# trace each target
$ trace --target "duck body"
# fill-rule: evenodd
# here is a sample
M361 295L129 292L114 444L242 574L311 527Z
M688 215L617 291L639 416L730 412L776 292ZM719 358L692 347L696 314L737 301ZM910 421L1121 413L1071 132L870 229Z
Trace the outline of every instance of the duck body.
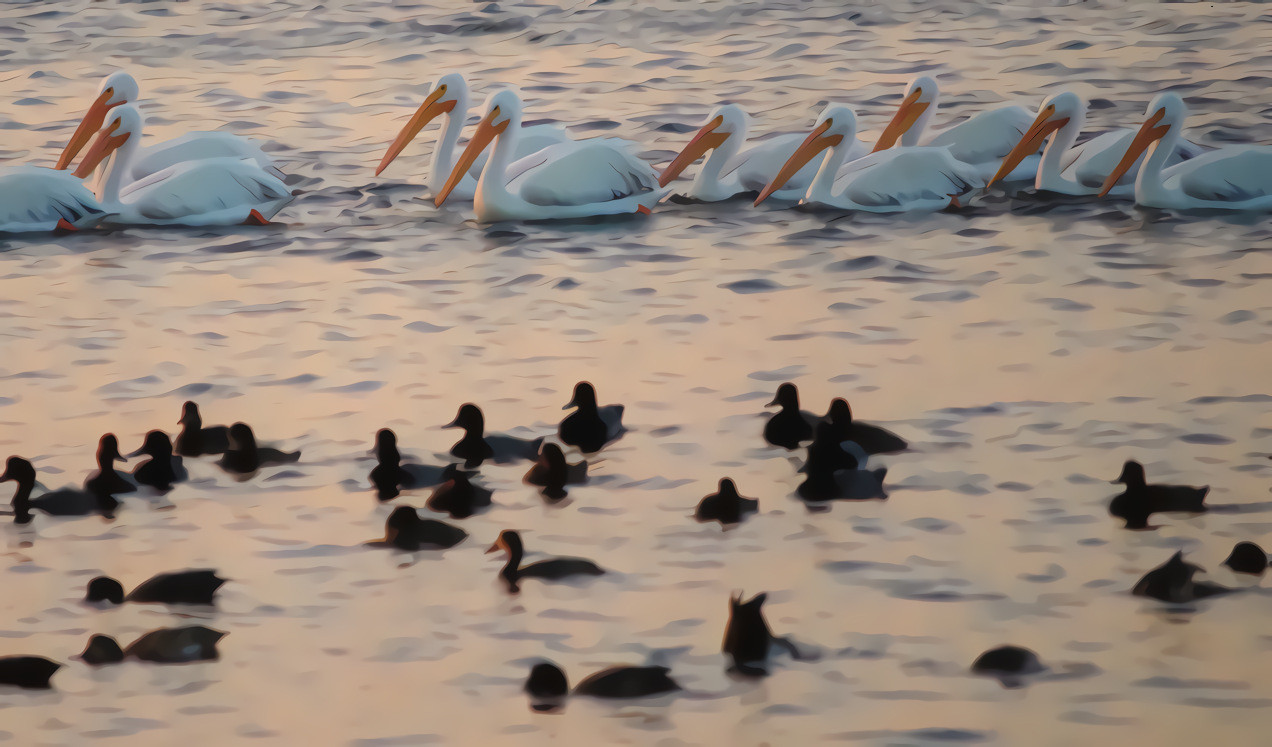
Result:
M223 425L204 427L196 402L191 401L184 402L182 415L178 423L183 426L175 441L175 453L184 456L199 456L207 454L221 454L229 448L229 429Z
M859 468L867 462L868 456L854 441L839 441L835 426L830 421L822 421L817 426L815 438L808 448L807 459L801 470L805 475L805 479L796 489L797 495L806 501L817 502L840 499L851 500L887 499L887 494L883 485L887 468L879 468L872 470Z
M243 474L253 473L261 467L273 465L298 462L301 452L286 452L268 447L258 447L250 426L240 422L231 426L229 430L229 447L223 454L218 464L228 472Z
M1143 467L1135 460L1128 460L1124 465L1123 471L1114 482L1126 484L1126 491L1110 500L1109 513L1125 521L1125 527L1129 529L1142 529L1147 527L1147 520L1153 513L1172 512L1205 513L1208 509L1204 502L1209 486L1200 487L1165 485L1151 485L1147 483Z
M578 408L563 420L558 427L558 435L563 443L574 446L586 453L594 453L599 451L607 444L619 438L625 431L621 421L625 406L614 404L602 407L598 406L594 387L587 381L577 383L571 400L562 409Z
M8 685L28 689L51 689L51 676L63 665L40 656L19 655L0 657L0 685Z
M550 581L560 580L580 576L595 576L604 574L606 571L588 559L569 557L559 557L536 562L525 566L520 565L524 552L520 534L512 530L504 530L500 534L495 543L487 550L487 554L502 550L508 553L507 562L500 572L500 576L505 582L511 593L519 592L519 581L524 578L534 578Z
M588 465L586 461L571 464L567 462L561 449L556 443L544 442L540 447L538 459L523 478L525 483L542 487L542 494L552 500L562 500L567 494L565 486L569 484L581 484L586 482Z
M182 457L173 453L173 445L167 435L161 431L155 430L148 433L141 448L129 456L145 455L151 458L135 467L131 477L138 485L145 485L161 492L169 492L175 483L188 480L188 473L184 466Z
M413 552L423 549L443 549L452 547L463 541L469 535L462 529L433 519L421 519L416 509L408 506L397 506L386 520L386 535L383 543L404 551Z
M161 628L147 633L122 650L125 656L156 663L184 663L216 660L220 657L215 644L228 633L197 625L177 628Z
M471 403L465 403L460 408L455 419L442 428L463 428L465 432L463 437L451 447L449 454L465 460L465 468L474 469L487 460L500 464L523 460L535 459L543 438L528 440L505 435L486 435L484 431L485 426L484 415L478 406Z
M452 464L443 471L446 481L437 486L426 503L426 509L448 514L453 518L466 518L492 506L492 491L472 483L470 474Z
M134 588L130 594L123 595L122 586L119 582L108 577L99 577L90 581L85 599L90 602L107 601L117 604L124 602L202 605L214 604L214 594L227 579L219 577L214 570L189 570L158 574Z
M592 674L580 681L574 690L574 694L613 699L647 697L677 691L682 688L669 676L669 668L661 666L616 666Z
M439 484L445 481L444 468L409 463L403 464L397 445L396 435L391 429L385 428L377 432L375 449L377 460L377 466L371 470L369 477L381 501L391 500L400 494L400 489L408 489L426 487Z
M725 526L738 524L748 516L758 511L758 500L740 496L733 480L726 478L719 480L717 492L706 496L701 500L695 510L695 519L700 522L717 521Z

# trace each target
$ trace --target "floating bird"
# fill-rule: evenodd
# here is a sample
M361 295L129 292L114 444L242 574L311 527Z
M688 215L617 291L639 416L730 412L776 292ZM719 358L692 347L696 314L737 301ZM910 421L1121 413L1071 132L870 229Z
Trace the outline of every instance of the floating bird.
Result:
M295 462L299 460L300 451L285 452L269 447L258 447L252 430L246 423L238 422L229 427L229 447L217 464L230 473L251 474L263 466Z
M1125 529L1143 529L1147 527L1147 519L1155 512L1178 512L1201 513L1208 511L1203 502L1210 486L1198 487L1147 484L1143 466L1135 460L1127 460L1122 471L1114 483L1126 484L1126 491L1110 500L1109 513L1125 521Z
M1195 574L1203 569L1182 559L1182 551L1177 551L1166 563L1150 571L1136 583L1132 590L1132 595L1150 597L1162 601L1176 604L1192 602L1199 599L1232 591L1231 589L1209 582L1197 582L1192 579Z
M1265 551L1258 545L1252 542L1244 541L1236 544L1227 559L1223 560L1223 564L1235 572L1256 575L1262 575L1269 566L1269 560Z
M844 398L836 398L832 402L827 413L823 419L832 425L834 436L841 441L853 441L867 454L889 454L906 450L909 446L906 441L893 433L881 427L853 419L853 414L849 404Z
M657 187L657 175L651 166L631 153L632 143L612 137L557 143L513 162L521 132L522 104L516 92L508 89L493 93L487 101L486 112L442 189L435 195L435 204L440 207L487 146L494 141L494 151L481 171L474 198L475 215L479 221L569 219L618 214L648 213L669 190Z
M721 649L733 660L733 669L743 674L765 677L768 673L765 667L772 645L777 644L787 649L795 659L801 658L799 651L788 639L774 636L765 619L761 608L767 597L767 593L759 593L747 602L743 602L741 593L729 598L730 610Z
M581 484L587 481L588 464L585 460L574 464L568 463L559 445L545 441L540 446L538 459L523 478L526 483L542 487L541 494L553 501L560 501L568 494L564 487L569 484Z
M569 690L567 677L560 667L549 661L543 661L534 665L522 689L530 696L532 710L539 712L553 712L561 709Z
M425 504L429 510L447 514L454 518L466 518L491 506L492 491L474 484L470 480L472 473L467 472L452 464L447 466L443 472L444 482L437 486Z
M603 698L635 698L651 696L681 690L680 686L668 675L670 668L663 666L615 666L592 674L580 681L574 690L574 694Z
M229 448L229 428L220 425L204 427L197 404L190 400L183 404L181 419L177 422L183 426L175 441L176 452L184 456L200 456L206 454L221 454Z
M443 549L453 547L468 536L464 530L437 520L421 519L416 509L409 506L397 506L386 520L386 535L382 541L370 543L388 545L404 551L412 552L424 549Z
M118 605L125 602L203 605L213 605L215 593L227 580L218 576L214 570L188 570L158 574L139 585L125 596L121 582L102 575L93 579L88 583L85 602L107 602Z
M748 516L758 510L758 499L740 497L733 479L723 478L719 480L717 492L706 496L700 501L695 510L695 517L699 522L718 521L724 526L739 524Z
M370 472L370 481L377 490L378 496L381 501L391 500L399 495L399 488L421 488L439 484L445 480L442 467L413 464L402 464L395 433L390 429L384 428L377 431L375 447L377 466Z
M813 438L814 426L820 419L814 414L800 410L798 390L795 384L787 382L779 385L774 398L766 407L779 406L779 411L769 418L765 425L763 435L768 443L791 450L798 448L801 443Z
M84 650L78 657L89 665L94 666L121 662L124 658L124 652L115 639L105 635L92 635L89 640Z
M1041 662L1036 653L1026 648L1012 645L1005 645L985 651L972 663L971 670L974 674L996 677L1004 687L1018 687L1022 684L1020 677L1043 672L1047 669Z
M50 678L62 665L43 657L20 655L0 657L0 685L9 685L27 689L51 689Z
M519 593L519 581L524 578L536 578L548 581L554 581L576 576L590 576L603 575L605 571L590 560L573 557L558 557L536 562L525 566L520 566L524 551L519 533L513 530L502 530L494 544L487 550L487 554L502 550L508 553L507 560L499 575L506 583L511 593Z
M40 167L21 165L0 169L0 233L41 233L59 230L72 231L93 228L107 217L107 213L98 200L81 180L68 173Z
M96 456L97 470L86 479L84 487L87 492L100 497L111 497L136 491L136 486L117 472L114 467L115 462L127 462L126 458L120 453L117 438L111 432L100 437Z
M17 485L12 501L15 524L28 524L32 519L31 509L37 509L54 516L81 516L98 513L110 519L119 503L111 494L97 494L75 488L68 487L46 492L32 499L31 495L37 483L35 469L28 460L12 455L6 462L6 469L0 476L0 482L15 481Z
M463 428L465 432L463 437L451 447L449 454L465 460L465 466L471 469L479 466L488 459L500 464L522 459L535 459L542 439L527 440L505 435L485 435L484 430L485 424L483 412L476 404L466 403L460 407L454 420L441 427L446 428Z
M595 453L608 443L620 437L626 431L621 422L625 406L614 404L598 407L595 390L591 382L584 381L576 383L571 401L561 409L578 408L559 423L558 434L563 443L577 447L585 453Z
M457 73L449 73L439 78L426 98L388 149L376 170L378 177L428 123L438 116L445 115L446 122L434 150L427 186L432 194L438 195L451 172L456 156L455 151L461 131L467 119L469 107L469 88L463 76ZM555 144L570 141L570 135L558 126L540 124L522 127L511 159L515 161ZM451 198L471 200L475 194L478 176L487 161L485 153L477 157L451 192Z
M146 485L163 492L171 491L174 483L188 479L188 473L183 464L182 457L173 453L173 446L167 434L158 430L153 430L147 433L141 448L128 456L133 457L144 455L151 457L146 461L141 463L133 470L132 477L139 484Z
M110 636L94 635L79 658L93 665L117 663L128 657L155 663L183 663L218 660L219 656L216 645L228 633L197 625L177 628L161 628L148 632L123 649Z
M854 441L840 441L836 428L831 422L823 421L818 424L813 442L808 447L807 458L801 470L806 476L805 480L798 486L796 492L804 501L817 502L838 499L852 500L887 499L882 480L886 477L886 468L863 469L868 457Z

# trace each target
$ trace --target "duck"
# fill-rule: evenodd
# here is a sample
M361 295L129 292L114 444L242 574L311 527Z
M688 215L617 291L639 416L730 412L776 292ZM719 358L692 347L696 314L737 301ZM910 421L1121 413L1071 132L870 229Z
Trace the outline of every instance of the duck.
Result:
M795 384L787 382L779 385L774 399L764 407L780 406L779 411L770 417L765 425L763 433L765 440L770 444L791 450L797 449L801 443L810 440L814 434L814 425L819 419L816 415L800 410L798 389Z
M0 482L13 481L18 483L12 501L15 522L20 525L30 523L32 519L32 509L38 509L51 516L82 516L99 513L110 519L119 503L112 495L106 494L99 495L80 489L69 487L47 492L33 498L31 494L36 486L36 471L28 460L17 456L12 456L7 459L5 471L0 476Z
M1266 552L1258 544L1248 541L1244 541L1236 544L1228 557L1223 561L1223 565L1228 566L1233 572L1255 575L1262 575L1269 566L1269 560Z
M853 414L849 403L843 398L835 398L823 419L831 423L835 430L835 436L841 441L854 441L867 455L888 454L904 451L908 448L908 443L897 435L881 427L853 419Z
M560 710L569 691L568 679L564 671L553 662L545 660L534 665L522 689L530 696L532 710L539 712L551 712Z
M670 668L663 666L614 666L592 674L580 681L574 690L574 694L609 699L646 697L677 691L683 689L669 676Z
M581 484L586 482L588 465L586 461L571 464L567 462L561 447L555 443L546 441L541 444L537 460L523 478L525 483L542 487L541 493L552 502L559 501L565 498L567 494L565 486L569 484Z
M1019 678L1025 675L1037 674L1046 671L1047 667L1043 665L1036 653L1029 649L1013 645L1004 645L983 652L972 664L971 671L975 674L997 678L1004 687L1017 687L1022 684Z
M213 570L199 569L157 574L133 589L131 593L124 595L122 583L110 577L100 576L92 579L87 586L85 602L107 602L117 605L125 602L203 605L213 605L215 592L227 581Z
M173 445L168 435L161 430L152 430L146 434L142 447L127 456L134 457L145 455L151 458L141 463L132 471L132 479L140 485L146 485L162 492L169 492L173 487L174 483L188 480L188 473L184 467L182 457L173 453Z
M460 407L454 420L441 427L445 429L456 428L463 428L465 432L463 437L453 445L449 452L451 455L465 460L465 468L474 469L488 459L500 464L521 460L535 459L543 438L527 440L505 435L484 435L485 422L483 413L477 405L467 402Z
M1204 499L1208 492L1209 486L1200 487L1147 484L1143 466L1135 460L1127 460L1119 477L1113 483L1126 485L1126 491L1112 499L1109 505L1110 515L1125 520L1125 529L1147 529L1147 520L1155 512L1177 512L1204 513L1209 509L1204 504Z
M1193 576L1199 571L1205 571L1200 567L1184 561L1181 550L1176 552L1166 563L1149 571L1134 586L1131 593L1136 596L1150 597L1165 602L1179 604L1232 591L1233 590L1214 583L1193 581Z
M114 468L115 462L126 462L127 458L120 453L117 437L113 434L107 433L100 438L96 456L98 469L88 477L84 485L85 490L94 495L111 497L136 491L136 485L123 477Z
M173 628L160 628L146 633L126 647L121 648L111 636L93 635L80 658L91 665L99 665L119 662L128 657L155 663L185 663L201 661L215 661L220 657L215 645L228 633L199 625Z
M124 658L124 652L115 639L105 635L96 634L91 636L84 650L77 658L92 666L121 662Z
M409 506L397 506L386 520L386 533L383 540L369 543L375 545L387 545L404 551L413 552L423 549L444 549L452 547L463 541L469 535L463 529L432 519L421 519L416 509Z
M814 441L808 446L807 458L800 471L807 475L795 491L804 501L819 502L838 499L850 500L887 499L887 494L882 484L887 472L886 468L863 469L869 456L853 441L840 441L834 425L828 421L822 421L817 426Z
M741 592L729 598L730 610L722 645L722 652L728 655L733 661L732 669L740 673L753 676L765 676L769 673L765 667L772 645L777 644L786 648L794 658L799 659L801 655L789 639L773 635L763 615L762 607L768 595L763 591L744 603Z
M63 665L43 657L26 655L0 657L0 685L8 685L28 689L51 689L51 677Z
M204 427L197 403L187 400L183 405L181 417L177 423L183 426L175 441L176 452L183 456L199 456L207 454L222 454L229 448L229 429L222 425Z
M442 473L445 481L436 487L425 504L429 510L447 514L454 518L466 518L492 505L492 491L472 483L470 479L472 473L467 472L453 464L447 466Z
M297 462L301 451L285 452L269 447L258 447L251 427L240 421L229 427L229 447L222 455L219 465L228 472L243 474L251 474L263 466Z
M518 532L514 530L503 530L488 550L487 555L502 550L508 553L508 558L499 575L505 582L511 594L519 592L519 581L524 578L536 578L548 581L555 581L577 576L597 576L607 572L590 560L574 557L557 557L540 561L524 566L520 566L524 551L522 541Z
M395 432L388 428L382 428L377 433L375 439L375 451L378 465L373 468L369 476L372 485L376 488L379 500L384 501L391 500L400 494L400 488L410 489L437 485L444 481L444 469L440 467L415 464L402 464Z
M586 453L594 453L601 450L604 446L620 437L625 431L621 421L624 410L624 405L614 404L598 407L595 389L591 382L581 381L574 388L572 399L561 409L578 408L559 423L558 433L562 443L576 447Z
M735 482L730 478L719 479L717 492L706 496L700 501L695 510L695 519L700 522L718 521L723 526L740 524L747 516L758 511L758 499L739 496Z

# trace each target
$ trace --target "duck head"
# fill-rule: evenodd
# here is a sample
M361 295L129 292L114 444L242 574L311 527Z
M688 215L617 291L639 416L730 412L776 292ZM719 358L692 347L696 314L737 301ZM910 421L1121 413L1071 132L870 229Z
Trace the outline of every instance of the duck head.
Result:
M136 457L144 454L154 459L172 456L173 450L171 440L167 434L159 430L152 430L146 435L142 446L137 450L129 454L128 457Z
M581 381L576 384L574 388L572 398L562 409L564 410L576 407L582 410L596 410L598 406L595 390L592 384L586 381Z
M0 475L0 482L11 481L17 482L20 489L24 487L29 488L34 486L36 475L35 469L29 461L17 456L10 456L6 463L6 469Z
M735 482L730 478L725 478L719 479L717 491L718 496L722 498L736 500L740 498Z
M96 456L98 467L103 471L113 470L113 462L126 462L127 458L122 455L119 450L118 441L114 434L107 433L100 438Z
M799 407L799 403L798 390L794 384L788 382L780 385L773 400L764 406L767 407L780 406L782 410L798 411Z
M395 432L388 428L382 428L376 433L375 442L375 451L377 456L377 460L381 463L396 464L400 462L400 454L397 445L397 441Z
M124 589L120 582L112 578L104 576L100 576L91 580L87 586L85 602L108 602L117 605L124 603Z
M452 428L462 428L466 431L466 435L475 435L480 438L484 431L484 416L479 407L471 403L465 403L460 407L454 420L442 427L447 429Z
M194 430L201 428L202 422L198 407L196 403L192 401L187 401L183 404L181 417L177 422L189 429Z
M1115 484L1124 484L1130 487L1143 487L1146 483L1146 478L1143 466L1135 460L1127 460L1119 476L1112 482Z
M234 451L255 453L257 448L256 443L252 429L246 423L238 422L230 426L228 434L231 446Z
M853 420L853 416L851 408L848 402L843 398L834 398L826 415L825 419L830 421L832 424L841 428L852 424Z

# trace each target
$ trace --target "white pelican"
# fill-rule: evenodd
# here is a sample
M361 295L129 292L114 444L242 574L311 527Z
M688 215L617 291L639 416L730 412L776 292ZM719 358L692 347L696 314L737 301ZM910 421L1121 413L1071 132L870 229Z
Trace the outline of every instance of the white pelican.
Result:
M46 168L22 165L0 170L0 233L48 232L58 229L76 230L95 226L105 215L102 206L81 180L66 172Z
M919 146L879 151L852 162L841 171L841 167L856 138L856 117L847 106L831 104L822 112L814 129L760 194L755 204L759 204L784 184L787 179L818 153L826 149L830 150L808 189L805 201L846 209L882 213L940 210L948 206L958 206L958 197L984 185L975 168L953 157L948 147Z
M1096 195L1135 135L1134 129L1124 128L1099 134L1074 147L1086 119L1086 102L1073 92L1061 92L1048 97L1040 105L1038 115L1020 142L1004 160L998 171L987 186L991 185L1013 170L1019 162L1033 153L1049 137L1036 175L1035 186L1036 190L1068 195ZM1134 181L1143 158L1131 165L1109 192L1115 196L1132 196L1134 189ZM1171 155L1168 166L1200 155L1205 152L1203 148L1184 139Z
M738 154L748 136L749 119L745 111L735 104L724 104L712 111L707 121L659 177L659 185L665 187L687 167L708 151L712 152L684 195L705 202L725 200L742 193L761 191L788 159L805 137L798 133L781 134L767 139ZM797 200L803 197L824 156L821 152L794 175L774 196L780 199ZM854 150L847 155L850 161L869 153L865 144L854 143Z
M462 128L467 120L469 107L469 92L465 79L457 73L449 73L437 80L429 94L386 152L375 173L378 177L423 128L433 119L445 113L447 121L434 151L427 187L436 196L451 171L455 158L455 151ZM570 140L570 135L558 126L542 124L522 127L513 158L518 159L552 145ZM453 197L471 201L475 193L477 178L486 161L484 153L463 177L452 193Z
M138 180L181 162L221 157L249 158L275 177L282 179L285 175L274 166L272 158L251 140L231 133L218 131L190 132L173 139L143 148L135 155L125 176L128 181ZM57 162L56 169L66 169L84 146L102 126L110 109L125 103L135 102L139 94L139 88L135 79L128 72L118 71L108 76L101 84L98 96L90 106Z
M1147 119L1136 134L1122 159L1105 181L1101 196L1109 191L1147 149L1148 153L1136 179L1134 192L1136 203L1146 206L1171 209L1212 209L1254 211L1272 210L1272 146L1238 145L1210 151L1169 168L1164 167L1180 141L1183 122L1187 113L1186 105L1178 95L1167 91L1154 98L1147 109Z
M874 148L875 152L891 148L899 139L902 146L912 147L920 144L930 146L948 146L954 158L976 167L982 179L988 179L995 173L1002 161L1023 136L1034 118L1027 110L1017 105L1003 106L971 116L958 124L923 138L923 131L938 103L939 91L935 80L928 76L919 76L908 85L902 102ZM1034 179L1039 159L1036 150L1005 178L1011 181Z
M116 107L75 173L82 179L109 158L99 179L98 196L105 210L116 215L109 218L112 223L135 224L203 226L265 223L294 198L283 182L265 171L254 160L231 157L211 158L181 162L131 183L126 179L132 159L136 157L142 132L142 117L131 103Z
M480 174L473 203L478 221L565 219L641 212L646 214L670 190L657 187L657 175L650 165L629 152L630 142L614 138L598 138L560 143L513 162L513 154L521 131L522 103L515 91L507 89L493 93L488 99L485 114L442 189L434 198L439 208L485 147L494 141L493 152Z

